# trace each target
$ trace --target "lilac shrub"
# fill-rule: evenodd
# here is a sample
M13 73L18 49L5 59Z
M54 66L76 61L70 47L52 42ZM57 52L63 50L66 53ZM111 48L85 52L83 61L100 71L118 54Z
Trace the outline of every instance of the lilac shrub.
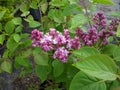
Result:
M120 21L117 19L111 21L109 25L107 25L107 20L103 13L104 12L99 12L95 14L92 21L93 21L93 24L91 28L89 28L87 32L85 32L80 28L78 27L76 30L76 34L74 38L72 38L71 39L70 34L68 29L64 29L64 34L63 34L55 29L56 28L50 28L50 31L45 34L42 32L36 29L34 29L31 33L32 46L35 47L40 47L46 52L51 51L55 52L53 53L53 57L54 59L58 58L61 62L68 62L68 57L71 52L71 50L76 50L80 48L82 46L91 46L95 45L99 40L100 44L99 42L100 45L104 45L108 44L108 38L111 36L115 35L115 31L117 30L118 25Z

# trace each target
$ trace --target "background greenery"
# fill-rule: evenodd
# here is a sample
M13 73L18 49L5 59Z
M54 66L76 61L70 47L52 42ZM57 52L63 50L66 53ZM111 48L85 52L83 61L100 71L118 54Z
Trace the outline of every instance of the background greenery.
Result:
M120 57L120 49L119 45L109 44L99 49L94 47L84 47L74 51L72 53L69 57L69 63L63 63L58 60L53 60L48 52L43 52L41 48L31 48L30 32L35 28L39 28L38 29L44 32L48 32L49 28L53 27L62 32L63 32L64 28L68 28L72 37L75 35L75 27L81 27L85 32L87 29L87 27L90 27L92 18L94 13L96 13L96 4L103 4L116 5L112 0L86 0L88 3L86 7L85 0L81 0L81 5L78 4L79 0L16 0L8 0L4 1L0 1L0 51L1 56L0 61L0 73L6 72L11 74L14 73L14 69L20 70L19 78L21 78L30 74L35 74L39 79L42 86L39 88L39 84L30 83L27 87L28 90L37 90L42 87L43 85L45 90L52 90L50 89L59 90L63 89L72 90L89 90L87 89L94 90L119 90L120 81L120 63L119 65ZM120 18L119 12L115 12L110 15ZM118 37L120 34L120 25L117 32ZM74 61L74 59L78 59L78 61ZM82 56L82 60L80 60Z

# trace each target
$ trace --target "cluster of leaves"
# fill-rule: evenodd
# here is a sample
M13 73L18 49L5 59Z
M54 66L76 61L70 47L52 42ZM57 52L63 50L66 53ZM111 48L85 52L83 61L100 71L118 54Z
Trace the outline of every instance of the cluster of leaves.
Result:
M20 8L19 6L20 12L22 12L21 16L15 17L12 15L15 13L16 9L12 10L10 8L10 10L6 7L1 7L2 11L0 13L0 43L1 56L0 61L0 72L6 71L7 72L11 73L13 68L12 64L16 68L18 68L21 64L21 62L23 66L27 66L24 64L23 63L24 59L28 58L27 59L27 60L24 61L26 62L31 66L28 67L32 67L31 64L29 64L29 59L31 52L29 48L30 48L31 44L31 42L29 38L29 33L23 33L25 28L24 29L24 25L23 23L25 20L29 22L29 26L30 28L34 28L40 26L40 23L34 20L34 19L30 13L28 17L23 15L22 14L28 10L30 9L28 8L29 9L24 8L23 2ZM29 17L30 17L30 19L26 19ZM21 60L23 57L23 61ZM15 0L11 1L12 2ZM17 63L19 62L20 64ZM25 55L26 54L28 55ZM19 57L20 56L22 57Z
M0 6L0 22L3 22L1 24L4 26L5 23L13 18L13 14L12 16L11 14L13 10L12 6L11 8L3 7L5 6Z
M70 86L70 90L74 90L75 86L76 88L76 90L84 90L88 89L95 90L112 90L117 87L120 88L118 82L119 84L119 78L120 78L119 74L119 70L120 66L117 64L115 63L119 63L119 46L113 45L114 44L109 44L102 49L104 50L99 51L96 49L92 47L84 47L78 50L74 51L73 50L73 54L77 57L82 57L82 60L76 62L74 65L76 67L81 70L75 75L75 76L72 81ZM118 86L115 86L115 84L117 81ZM116 88L115 90L117 90ZM90 52L92 53L89 53Z
M53 27L62 32L63 28L67 28L71 31L71 36L74 36L75 30L74 32L74 28L78 27L82 27L84 31L85 29L86 31L86 24L91 21L91 17L88 17L87 11L93 11L94 6L99 3L102 4L108 4L113 5L114 3L110 0L87 0L89 1L89 5L87 5L87 8L78 4L79 0L52 0L48 2L48 0L20 0L18 3L17 7L15 10L16 11L20 10L21 13L19 17L15 17L8 20L7 21L4 25L1 22L0 27L0 43L1 47L5 45L5 49L3 54L0 59L0 72L6 71L6 72L10 73L14 72L13 69L14 68L21 70L20 76L22 76L31 73L35 73L40 79L42 83L48 80L52 81L51 82L50 86L46 86L45 88L49 90L52 89L62 89L63 87L67 89L74 90L105 90L109 90L120 85L119 79L120 80L119 72L120 64L119 66L120 56L120 47L116 45L111 44L104 47L99 48L99 50L94 47L84 47L74 51L72 53L69 57L69 62L67 63L63 63L58 60L53 60L51 57L51 52L48 53L43 51L40 47L32 48L31 45L31 41L29 37L29 33L23 33L23 31L24 27L23 22L27 22L29 28L39 28L39 30L46 30L45 32L50 29L49 28ZM30 9L32 8L34 10L38 10L40 15L39 20L35 20L34 15L31 15ZM0 13L0 20L2 20L5 16L5 12L7 11L3 11L1 12ZM13 10L12 14L16 13ZM119 30L118 30L118 36L119 34ZM11 2L15 2L14 0ZM81 0L84 1L86 0Z

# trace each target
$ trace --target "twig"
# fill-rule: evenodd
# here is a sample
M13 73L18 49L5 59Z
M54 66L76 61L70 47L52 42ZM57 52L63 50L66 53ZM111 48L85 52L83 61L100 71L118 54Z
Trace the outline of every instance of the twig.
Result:
M43 33L44 31L44 24L42 20L42 14L40 6L39 8L40 14L40 18L42 29Z
M17 12L26 1L23 1L22 4L21 4L16 8L12 14L13 15Z
M86 5L85 0L80 1L82 0L79 1L83 2L83 7L85 10L86 17L88 18L88 22L91 28L92 28L92 27L91 23L89 19L90 19L89 16L88 10Z

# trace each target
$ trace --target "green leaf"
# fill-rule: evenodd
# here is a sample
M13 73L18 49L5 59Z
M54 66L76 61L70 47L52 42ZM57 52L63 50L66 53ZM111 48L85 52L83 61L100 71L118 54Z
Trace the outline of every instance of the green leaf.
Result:
M26 18L28 19L23 19L27 22L31 22L35 20L34 19L32 15L30 15Z
M65 5L63 1L64 0L52 0L50 3L50 5L56 7L60 7Z
M51 9L48 14L48 17L52 20L53 20L58 23L62 23L66 20L64 20L63 12L61 10L57 10Z
M64 19L63 12L60 10L55 10L54 17L53 18L55 22L59 23L63 23L65 20Z
M79 0L69 0L70 4L78 4Z
M13 22L12 21L8 21L5 26L5 29L6 33L10 34L13 33L15 26Z
M29 21L29 27L33 28L38 27L41 25L40 22L35 21L31 21L30 23Z
M5 50L3 55L2 58L8 58L9 56L9 50L7 50L9 49Z
M115 80L115 82L114 80L110 86L110 90L120 90L120 82L117 80Z
M120 19L120 11L112 11L111 14L112 16L119 17Z
M116 47L118 48L114 48L113 55L113 56L116 61L120 61L120 47Z
M53 19L55 11L53 10L55 9L50 9L50 11L48 13L48 17L51 19Z
M26 58L30 57L30 56L32 53L32 49L30 49L32 48L28 49L22 52L22 57Z
M36 48L33 52L34 60L36 64L41 65L48 65L48 58L49 60L48 55L47 53L42 51L38 48Z
M61 75L63 73L64 69L64 64L61 62L57 60L54 60L52 63L53 69L53 73L55 77L57 77Z
M79 72L79 69L78 69L70 64L71 63L66 63L64 67L65 70L64 71L60 76L55 78L56 83L58 83L65 82L66 84L64 85L68 88L65 89L69 90L68 87L69 89L70 83L71 81L76 74L77 73Z
M14 34L13 36L14 40L18 43L21 39L21 38L19 34Z
M38 8L38 6L36 1L32 1L32 2L30 6L31 8L36 9Z
M7 72L10 73L12 72L12 65L10 61L5 61L1 64L1 68L2 70Z
M26 33L22 34L21 33L21 38L29 38L30 34Z
M27 12L24 12L20 15L23 17L25 17L30 14L30 11L25 11Z
M18 33L22 31L23 27L22 25L18 26L17 26L15 30L16 33Z
M120 36L120 22L117 29L116 36L120 37L118 36Z
M59 75L61 76L55 78L55 80L57 83L66 82L66 85L64 86L68 87L66 89L68 90L68 88L70 85L71 81L76 74L77 73L79 72L79 69L78 69L70 64L71 63L67 63L66 65L65 63L65 71L61 74L63 75Z
M2 73L2 69L0 67L0 73Z
M15 58L15 62L19 64L20 65L27 67L31 66L30 65L30 63L28 59L21 57L23 56L18 56Z
M6 11L1 11L0 14L0 21L2 19Z
M3 45L5 39L5 35L3 34L1 34L0 37L0 44Z
M71 28L75 28L86 23L87 23L87 19L84 14L76 14L78 15L74 15L72 19L71 17L71 20L69 22L71 26Z
M21 5L23 6L20 7L20 11L24 12L29 11L29 5L25 3Z
M47 78L48 73L49 75L49 67L47 66L42 66L36 65L35 70L35 72L37 75L41 80L43 83Z
M93 4L94 3L107 4L114 5L115 3L111 0L93 0Z
M0 58L0 66L4 60L4 58Z
M80 71L80 72L77 73L73 79L70 86L69 90L106 90L106 86L104 81L100 80L97 79L91 76L89 76L84 73Z
M109 80L115 80L117 77L116 72L117 74L117 68L115 62L109 57L105 55L98 54L96 55L88 56L88 57L81 61L79 61L75 64L73 65L76 67L87 74L95 77L100 79Z
M65 66L67 70L66 73L68 78L71 79L75 76L75 74L79 72L79 69L78 69L72 65L70 64L69 64Z
M15 17L17 18L12 19L12 22L16 25L21 25L22 21L23 20L19 17Z
M81 12L82 11L82 7L80 5L76 4L70 4L70 5L66 7L63 11L63 15L67 16L73 14L75 12Z
M30 47L32 43L31 39L28 37L23 43L22 45L25 47ZM29 54L29 53L28 52L28 54Z
M48 7L48 3L45 3L41 5L41 9L44 14L46 13L44 12L46 12Z
M72 52L75 56L83 58L82 57L84 58L95 54L99 54L99 52L96 48L92 47L83 47L78 50L76 50Z
M16 42L15 41L12 37L10 37L7 42L7 48L11 51L15 51L19 44Z
M103 46L102 53L104 54L108 54L106 55L112 56L114 51L115 51L117 47L118 46L113 44L110 44L106 45L104 48Z
M14 65L14 66L16 69L20 69L21 67L21 65L17 62L15 60Z

